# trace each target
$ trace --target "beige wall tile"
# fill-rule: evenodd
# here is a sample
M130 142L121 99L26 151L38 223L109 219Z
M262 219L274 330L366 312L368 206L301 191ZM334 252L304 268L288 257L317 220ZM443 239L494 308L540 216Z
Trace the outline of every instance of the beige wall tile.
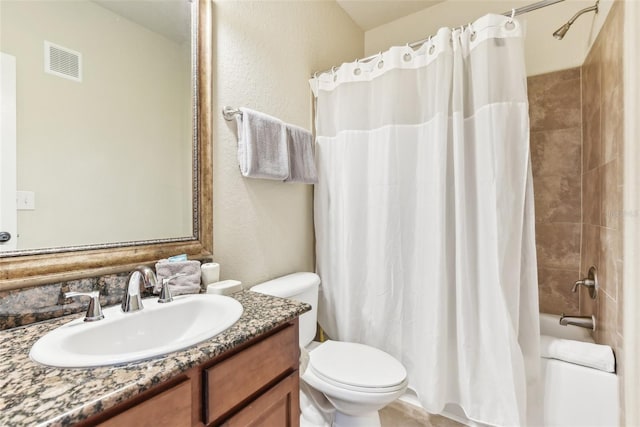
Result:
M536 226L536 237L538 264L539 268L552 268L576 271L579 267L580 259L580 241L581 225L569 223L538 223Z
M620 229L621 220L623 215L622 198L622 189L619 182L621 164L619 160L615 159L600 168L601 189L600 196L601 196L600 203L600 225L614 229Z
M571 271L567 270L549 269L540 268L538 272L539 291L540 311L545 313L558 314L565 313L566 315L579 313L579 308L578 293L573 293L572 288L575 281L579 279L579 274L577 270Z
M582 198L583 222L592 225L601 225L601 172L600 168L597 168L585 173L582 178Z
M600 263L600 227L593 225L582 223L582 230L581 253L580 272L581 278L587 276L588 271L591 266L598 266Z
M618 289L618 284L621 280L623 272L618 270L622 265L622 242L621 233L617 230L599 227L600 235L598 274L600 287L615 301L618 297L617 293Z
M618 335L617 330L617 306L614 299L604 292L600 292L596 302L597 311L596 316L596 330L594 334L597 343L608 345L615 349L618 343L617 340Z
M556 73L550 73L529 78L529 98L531 131L563 129L579 126L581 121L580 82L580 72L579 68L575 68Z
M624 2L618 1L614 3L596 43L600 43L602 46L599 53L602 64L602 86L603 94L610 92L613 88L621 83L623 79L623 37L624 27L623 16Z
M575 68L528 78L531 125L531 146L536 218L540 306L542 311L552 313L577 313L579 308L578 295L571 292L572 285L577 280L580 260L582 161L581 69Z
M602 147L601 124L601 117L600 104L599 102L590 116L583 116L582 123L583 149L583 160L582 164L584 172L590 171L596 168L602 164Z
M582 145L582 136L580 126L566 129L546 131L531 132L531 145L532 169L535 183L537 177L554 175L555 176L572 176L581 175L582 171L581 155Z
M621 82L603 93L601 117L602 163L609 162L618 158L623 137L623 95L622 84Z
M601 95L601 64L599 58L599 56L594 53L599 52L598 45L594 45L591 52L582 68L582 79L581 83L582 97L582 111L583 117L593 117L599 107Z
M581 199L580 195L581 187L581 177L577 175L572 176L541 176L534 180L535 216L537 222L566 222L579 223L581 220Z

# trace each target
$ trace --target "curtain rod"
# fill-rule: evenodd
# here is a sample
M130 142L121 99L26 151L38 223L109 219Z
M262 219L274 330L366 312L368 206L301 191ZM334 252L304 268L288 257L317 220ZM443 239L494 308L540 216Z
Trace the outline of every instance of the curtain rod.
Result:
M538 2L518 8L502 13L505 16L516 16L520 15L564 1L565 0L543 0ZM327 72L336 71L340 68L340 66L336 66L329 69L319 72L312 73L312 78L316 77ZM414 48L423 44L429 40L429 38L425 38L408 44L409 47ZM376 54L357 60L359 62L368 62L378 57L380 54Z

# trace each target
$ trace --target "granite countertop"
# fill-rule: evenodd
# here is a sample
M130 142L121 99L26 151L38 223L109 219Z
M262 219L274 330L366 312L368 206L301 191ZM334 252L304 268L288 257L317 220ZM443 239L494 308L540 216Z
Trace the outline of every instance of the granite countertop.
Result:
M149 360L117 366L93 368L57 368L44 366L31 360L28 355L31 347L38 338L61 325L84 315L73 315L0 332L0 425L15 426L65 426L73 424L103 411L191 368L207 361L231 349L296 317L310 309L309 305L248 291L243 291L232 295L245 307L242 316L233 326L215 337L189 348Z

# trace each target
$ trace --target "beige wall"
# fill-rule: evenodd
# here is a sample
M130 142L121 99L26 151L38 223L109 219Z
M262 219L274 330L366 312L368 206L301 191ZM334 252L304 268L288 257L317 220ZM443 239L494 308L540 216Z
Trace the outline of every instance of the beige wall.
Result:
M248 107L280 118L285 121L310 129L312 123L311 94L307 80L312 72L363 56L364 34L334 1L241 1L218 1L214 5L214 104L214 259L221 264L221 278L241 280L245 285L252 285L269 278L297 271L314 271L313 186L241 178L236 158L237 141L232 129L219 113L223 106Z
M600 0L600 12L597 16L592 13L584 15L578 19L562 41L556 41L551 34L579 10L594 5L593 0L567 0L563 2L517 17L526 27L525 52L528 75L535 75L582 65L588 51L611 6L611 0ZM533 2L521 0L501 1L449 0L434 6L365 32L365 56L386 50L393 45L400 45L422 39L436 33L437 29L444 26L459 26L470 22L487 13L501 13Z
M190 79L189 44L179 44L146 29L89 1L6 1L1 2L0 50L17 57L17 124L18 190L35 192L35 211L18 211L19 249L39 248L184 236L191 235L191 205ZM76 82L44 73L44 39L83 54L83 82Z

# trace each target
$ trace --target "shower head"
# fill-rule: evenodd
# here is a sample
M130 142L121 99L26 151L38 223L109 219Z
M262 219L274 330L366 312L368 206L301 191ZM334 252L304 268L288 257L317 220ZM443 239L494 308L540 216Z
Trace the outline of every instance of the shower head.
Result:
M570 28L577 18L583 14L588 12L595 11L595 13L598 13L598 6L599 0L597 0L595 5L581 10L579 11L568 21L553 33L553 37L559 40L562 40Z
M570 28L572 23L568 22L567 22L558 29L553 33L553 37L557 39L558 40L562 40Z

